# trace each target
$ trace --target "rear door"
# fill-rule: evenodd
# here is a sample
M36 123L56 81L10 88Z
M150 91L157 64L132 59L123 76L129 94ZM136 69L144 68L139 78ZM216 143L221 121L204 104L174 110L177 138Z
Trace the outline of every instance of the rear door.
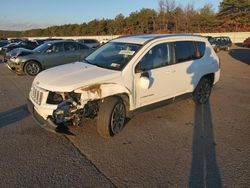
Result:
M180 87L176 90L177 92L175 95L177 96L184 93L191 92L192 92L195 87L200 76L199 74L200 74L198 70L201 65L201 63L199 59L200 54L197 54L196 45L195 47L195 42L191 41L177 41L179 42L175 42L175 57L176 61L175 68L176 72L175 76L176 76L175 80L176 84Z
M64 63L70 63L74 62L79 61L80 57L80 53L78 44L74 42L65 42L64 45L65 52Z

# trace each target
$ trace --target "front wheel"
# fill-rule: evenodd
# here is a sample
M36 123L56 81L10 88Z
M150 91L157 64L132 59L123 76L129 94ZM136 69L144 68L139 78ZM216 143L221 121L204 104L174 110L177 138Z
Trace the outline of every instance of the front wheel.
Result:
M105 99L104 100L100 105L99 112L97 118L97 130L100 135L105 138L108 138L113 136L119 133L123 128L125 124L126 114L126 110L123 101L117 97L110 97Z
M194 91L193 95L195 103L198 104L204 104L208 102L210 95L212 87L212 82L210 80L206 78L202 78L198 84L195 90Z
M27 62L24 69L26 74L31 75L29 76L34 76L38 74L41 70L41 67L39 63L34 61L31 61Z

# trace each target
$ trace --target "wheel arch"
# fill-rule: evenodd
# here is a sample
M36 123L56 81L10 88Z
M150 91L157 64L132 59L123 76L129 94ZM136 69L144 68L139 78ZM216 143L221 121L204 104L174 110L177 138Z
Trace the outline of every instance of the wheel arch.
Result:
M27 63L31 62L35 62L39 64L41 68L41 70L43 70L43 66L42 66L41 62L37 61L39 60L34 59L30 59L28 60L23 63L23 67L22 68L25 73L25 68L27 64Z
M200 80L204 78L205 78L211 81L212 85L214 83L214 79L215 77L214 73L209 73L207 74L202 76Z
M122 100L122 101L124 105L126 110L126 114L129 114L130 108L130 102L129 95L126 93L119 93L121 94L117 94L105 97L104 99L105 101L105 98L112 97L116 97Z

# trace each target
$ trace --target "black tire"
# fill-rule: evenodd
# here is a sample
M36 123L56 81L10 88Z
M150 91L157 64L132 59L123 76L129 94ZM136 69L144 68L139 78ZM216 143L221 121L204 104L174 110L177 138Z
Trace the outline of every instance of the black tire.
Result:
M100 106L97 118L97 131L101 136L105 138L109 138L119 133L123 128L125 124L126 114L126 112L125 107L123 102L120 98L116 97L111 97L104 99L104 100L100 105Z
M36 75L41 71L41 67L39 63L35 61L30 61L26 63L24 69L25 73L31 76L35 76Z
M195 103L198 104L204 104L208 102L209 100L210 95L211 93L212 87L212 83L210 79L206 78L202 78L199 82L193 93L193 98Z

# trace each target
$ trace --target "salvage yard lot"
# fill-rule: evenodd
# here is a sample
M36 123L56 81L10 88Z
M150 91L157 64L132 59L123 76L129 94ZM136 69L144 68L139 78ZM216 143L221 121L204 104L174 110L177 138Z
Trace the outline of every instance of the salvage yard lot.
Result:
M209 104L196 107L191 99L181 101L147 112L138 115L130 120L122 132L113 138L108 140L103 139L97 134L94 121L85 121L83 127L74 127L71 131L76 135L72 136L59 135L42 130L27 111L25 105L33 77L23 76L18 76L8 70L4 64L0 63L0 159L1 178L0 187L28 187L32 186L47 187L58 186L69 187L116 187L240 187L250 187L250 53L250 49L234 46L230 52L218 52L222 65L221 81L213 89Z

